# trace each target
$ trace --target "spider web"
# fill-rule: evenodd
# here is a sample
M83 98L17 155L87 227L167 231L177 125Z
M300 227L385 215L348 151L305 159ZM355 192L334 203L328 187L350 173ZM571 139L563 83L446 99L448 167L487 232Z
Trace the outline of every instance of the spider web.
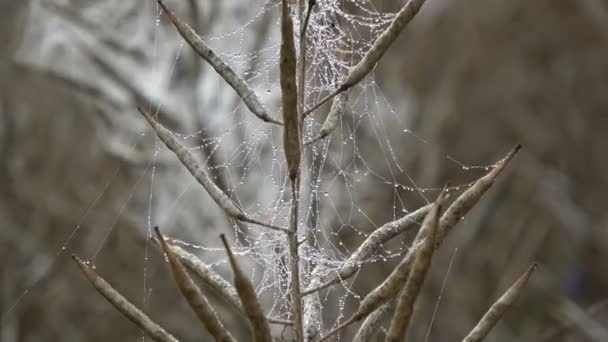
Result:
M302 246L302 258L307 264L323 266L324 275L334 274L358 244L345 242L347 236L354 236L360 242L374 229L417 208L417 204L431 202L439 188L419 186L401 162L403 155L395 144L401 144L405 136L414 138L417 148L428 143L408 128L408 117L393 107L371 73L362 83L350 90L347 110L340 118L338 126L330 136L306 147L303 156L300 221L301 239L311 239ZM281 130L252 116L228 86L205 65L195 88L196 100L187 108L198 121L206 123L203 128L169 127L191 151L203 156L202 162L218 179L224 179L227 192L245 212L262 221L286 226L291 204L289 181L283 155ZM154 140L152 161L136 180L118 215L128 210L128 204L137 187L146 180L151 188L145 212L140 212L149 237L152 225L186 227L186 234L178 229L169 231L172 242L199 253L204 261L225 274L228 268L224 252L215 236L227 228L233 231L235 254L242 256L270 317L289 318L290 306L288 291L288 254L284 233L229 223L196 182L184 171L175 172L169 184L156 172L159 161L167 151L158 140ZM311 14L306 36L306 60L305 99L307 107L313 105L338 85L394 17L394 13L381 12L370 0L318 0ZM222 59L244 77L276 118L280 117L280 89L278 80L280 0L248 2L247 7L259 10L243 14L241 2L226 2L223 13L242 13L222 21L222 27L211 27L203 37ZM157 65L147 70L136 69L148 79L146 93L156 112L164 108L180 108L180 93L162 93L181 68L187 68L187 47L172 29L161 25L162 12L156 7L157 18L145 25L154 25L152 48ZM337 318L343 317L345 302L361 298L352 288L356 277L338 284L339 289L333 292L339 308ZM314 139L328 111L322 108L306 119L303 129L304 140ZM402 255L409 247L401 242L369 259L366 263L384 262ZM93 262L115 229L112 224L92 255ZM377 208L369 204L369 196L393 200L388 206ZM301 31L300 15L296 6L292 6L296 33ZM145 305L151 285L144 271L143 296ZM467 170L489 166L468 166L445 154L447 159ZM79 221L84 222L91 211L95 210L96 198ZM72 237L79 229L79 223L60 250L65 251ZM205 207L204 218L187 212ZM303 287L309 286L310 273L303 272ZM412 204L407 193L418 195L418 201ZM149 130L136 126L148 138L152 136ZM201 225L218 228L200 230ZM106 175L110 184L115 175ZM192 198L202 202L191 205Z

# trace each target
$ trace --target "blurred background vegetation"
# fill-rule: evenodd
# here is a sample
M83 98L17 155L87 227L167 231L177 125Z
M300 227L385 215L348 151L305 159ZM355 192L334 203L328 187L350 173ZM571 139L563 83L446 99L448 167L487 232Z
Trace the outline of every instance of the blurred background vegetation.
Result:
M484 173L483 169L464 170L453 158L467 165L491 165L517 142L526 148L506 175L441 248L427 282L411 336L423 341L449 265L453 262L431 334L431 341L459 340L470 329L494 299L534 260L541 266L525 296L492 333L491 341L608 341L608 277L604 263L608 257L608 157L608 0L428 0L422 11L375 70L375 79L399 115L407 119L407 127L387 125L396 158L420 187L437 187L449 180L452 184L468 183ZM2 315L1 342L50 340L77 341L135 340L142 334L93 291L68 258L70 252L90 256L107 279L178 336L191 341L201 334L200 328L176 290L156 249L145 249L146 220L171 224L164 229L189 242L215 238L229 223L200 190L180 193L192 180L167 151L161 148L153 171L154 141L133 108L142 103L164 104L163 122L175 131L214 135L236 124L191 113L232 111L237 102L235 96L185 47L175 65L176 53L183 45L164 18L156 24L156 4L152 1L4 1L0 1L0 136L0 311ZM171 6L204 35L241 27L257 8L244 2L188 1L170 1ZM373 222L384 222L392 218L393 193L371 186L358 198L341 200L358 201ZM248 28L251 38L244 42L251 51L258 50L268 35L276 34L275 19L269 16ZM355 290L365 293L393 266L373 264L357 279ZM360 153L374 158L374 148L365 141L368 131L363 127L358 138ZM257 197L256 172L249 172L241 191ZM379 9L396 10L402 1L372 1ZM354 247L360 238L347 232L338 237ZM374 229L366 219L354 223L361 232ZM403 193L414 207L422 202L416 194ZM209 160L217 155L203 146L200 153ZM184 196L177 207L170 206L177 195ZM405 127L417 135L399 134ZM229 182L220 173L218 182ZM236 319L230 325L243 328Z

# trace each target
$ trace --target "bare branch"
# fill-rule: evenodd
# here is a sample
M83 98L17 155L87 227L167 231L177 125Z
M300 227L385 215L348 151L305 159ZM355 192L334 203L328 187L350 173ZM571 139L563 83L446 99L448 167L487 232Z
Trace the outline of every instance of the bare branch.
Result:
M463 342L477 342L482 341L501 318L508 308L510 308L520 295L527 283L533 271L537 268L537 264L535 262L491 307L468 335L463 340Z
M155 227L154 230L165 254L169 262L173 276L183 296L187 301L201 322L213 337L217 341L232 342L236 340L227 332L217 315L200 290L191 278L177 256L173 252L171 247L165 241L158 227Z
M426 238L416 254L416 256L407 280L399 298L386 340L389 342L398 342L405 339L410 320L411 320L415 302L418 297L427 273L430 266L434 250L434 245L437 229L438 229L441 207L440 203L445 187L439 197L438 202L428 215L431 217L426 233Z
M153 321L143 312L125 298L83 261L73 254L72 259L76 262L85 276L101 295L126 317L140 328L154 340L160 342L178 342L178 340Z
M257 96L244 79L237 75L235 71L229 66L212 50L208 47L199 35L188 25L184 23L165 5L163 1L159 0L157 1L170 20L187 43L196 51L198 55L210 64L216 71L235 91L252 113L264 121L278 124L282 123L270 117Z
M304 113L306 115L315 110L338 94L345 91L361 82L366 75L373 69L384 54L403 30L411 21L418 12L426 0L409 0L399 12L389 26L376 40L371 48L361 60L350 72L346 78L335 91L328 95Z
M287 229L258 221L251 218L241 211L233 201L216 185L208 174L199 164L193 154L188 151L186 147L181 144L170 131L157 122L150 114L140 107L138 109L155 131L159 138L165 143L167 147L173 151L180 161L188 170L197 181L201 184L216 203L230 216L242 221L260 225L272 229L282 231L287 231Z
M224 234L220 235L224 246L232 269L234 274L234 282L242 304L249 320L254 338L255 342L271 342L272 338L270 333L270 329L264 315L253 286L249 280L239 267L227 241Z

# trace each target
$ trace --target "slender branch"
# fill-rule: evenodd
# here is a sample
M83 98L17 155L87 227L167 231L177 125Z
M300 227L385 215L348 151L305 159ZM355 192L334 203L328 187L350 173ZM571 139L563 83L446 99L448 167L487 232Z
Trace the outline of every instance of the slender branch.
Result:
M533 271L537 268L537 264L535 262L490 308L474 328L463 340L463 342L478 342L482 341L501 318L508 308L510 308L519 297L526 285Z
M303 332L302 305L300 277L300 263L298 243L298 224L300 172L301 150L301 142L300 121L298 117L298 91L296 83L296 54L295 50L293 24L287 0L282 0L281 26L280 67L280 82L282 94L283 119L284 125L283 144L292 191L292 201L290 217L289 233L287 237L289 248L289 261L291 277L291 293L292 309L296 340L299 342L303 341L304 336Z
M76 262L85 276L101 295L126 317L135 324L147 334L155 341L162 342L178 342L178 340L153 321L143 312L125 298L91 268L84 262L76 256L72 255L73 260Z
M200 36L196 34L195 30L188 25L184 23L165 5L163 1L157 0L160 6L181 35L197 54L211 65L216 71L235 91L252 113L264 121L280 125L280 122L270 117L257 96L244 79L237 75L235 71L229 66L211 49L207 46Z
M241 301L251 325L252 333L256 342L271 342L272 339L268 323L264 315L253 286L246 275L243 272L238 265L224 234L221 234L220 237L224 245L234 276L234 282Z
M244 222L248 222L269 228L274 230L283 231L287 231L287 229L270 224L258 221L246 215L213 181L206 171L201 167L192 153L176 139L174 135L169 130L165 128L152 117L150 114L140 107L138 109L155 131L158 137L165 143L167 147L173 151L180 161L188 170L192 175L205 189L212 198L228 215Z
M184 266L163 237L158 227L154 228L158 240L169 262L173 276L183 296L187 301L201 322L213 337L216 341L231 342L235 341L233 337L228 333L219 319L215 311L211 306L201 291L190 277Z
M304 116L315 110L342 92L345 91L361 82L366 75L375 67L377 63L403 30L411 21L419 11L425 0L409 0L399 12L389 26L376 40L371 48L361 60L350 72L344 81L340 84L338 88L309 109L304 112Z

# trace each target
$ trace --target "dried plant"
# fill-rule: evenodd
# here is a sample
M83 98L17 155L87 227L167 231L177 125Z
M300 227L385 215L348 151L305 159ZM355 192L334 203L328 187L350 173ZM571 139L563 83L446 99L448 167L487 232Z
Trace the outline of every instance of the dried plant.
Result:
M235 91L252 114L269 124L275 124L282 129L284 150L291 193L288 227L283 227L256 219L246 213L211 177L203 164L148 112L140 108L141 113L159 137L227 215L243 224L252 224L284 236L287 264L290 311L283 317L269 317L251 281L240 267L225 236L221 236L234 277L234 286L202 261L180 248L170 244L156 227L156 241L165 255L178 288L207 331L218 341L234 341L233 335L228 331L201 289L190 276L190 272L247 320L254 341L273 341L272 323L292 330L296 341L323 341L334 337L353 323L362 321L354 340L371 341L383 318L392 314L386 341L404 341L434 252L463 217L477 204L520 149L519 144L490 171L447 205L449 187L444 187L435 202L379 227L342 263L337 272L323 272L323 265L314 265L301 256L303 242L307 248L319 248L310 241L310 233L299 221L302 157L306 147L332 134L348 102L348 90L362 81L421 8L424 0L409 0L398 13L393 21L334 91L309 108L305 110L304 92L306 33L310 15L317 1L298 2L282 0L281 8L280 81L282 104L282 122L272 117L247 83L186 24L171 11L163 1L159 0L159 5L183 38ZM332 329L321 329L324 311L319 298L320 292L342 282L356 274L366 260L373 257L382 245L407 231L413 231L420 227L410 247L394 270L373 290L362 299L355 313ZM177 340L116 291L83 261L74 257L84 274L100 293L122 313L156 341L175 341ZM464 341L481 341L521 292L536 266L532 266L489 310ZM307 142L303 142L303 124L308 114L320 108L322 104L334 100L318 135ZM294 35L294 14L303 24L298 36Z

